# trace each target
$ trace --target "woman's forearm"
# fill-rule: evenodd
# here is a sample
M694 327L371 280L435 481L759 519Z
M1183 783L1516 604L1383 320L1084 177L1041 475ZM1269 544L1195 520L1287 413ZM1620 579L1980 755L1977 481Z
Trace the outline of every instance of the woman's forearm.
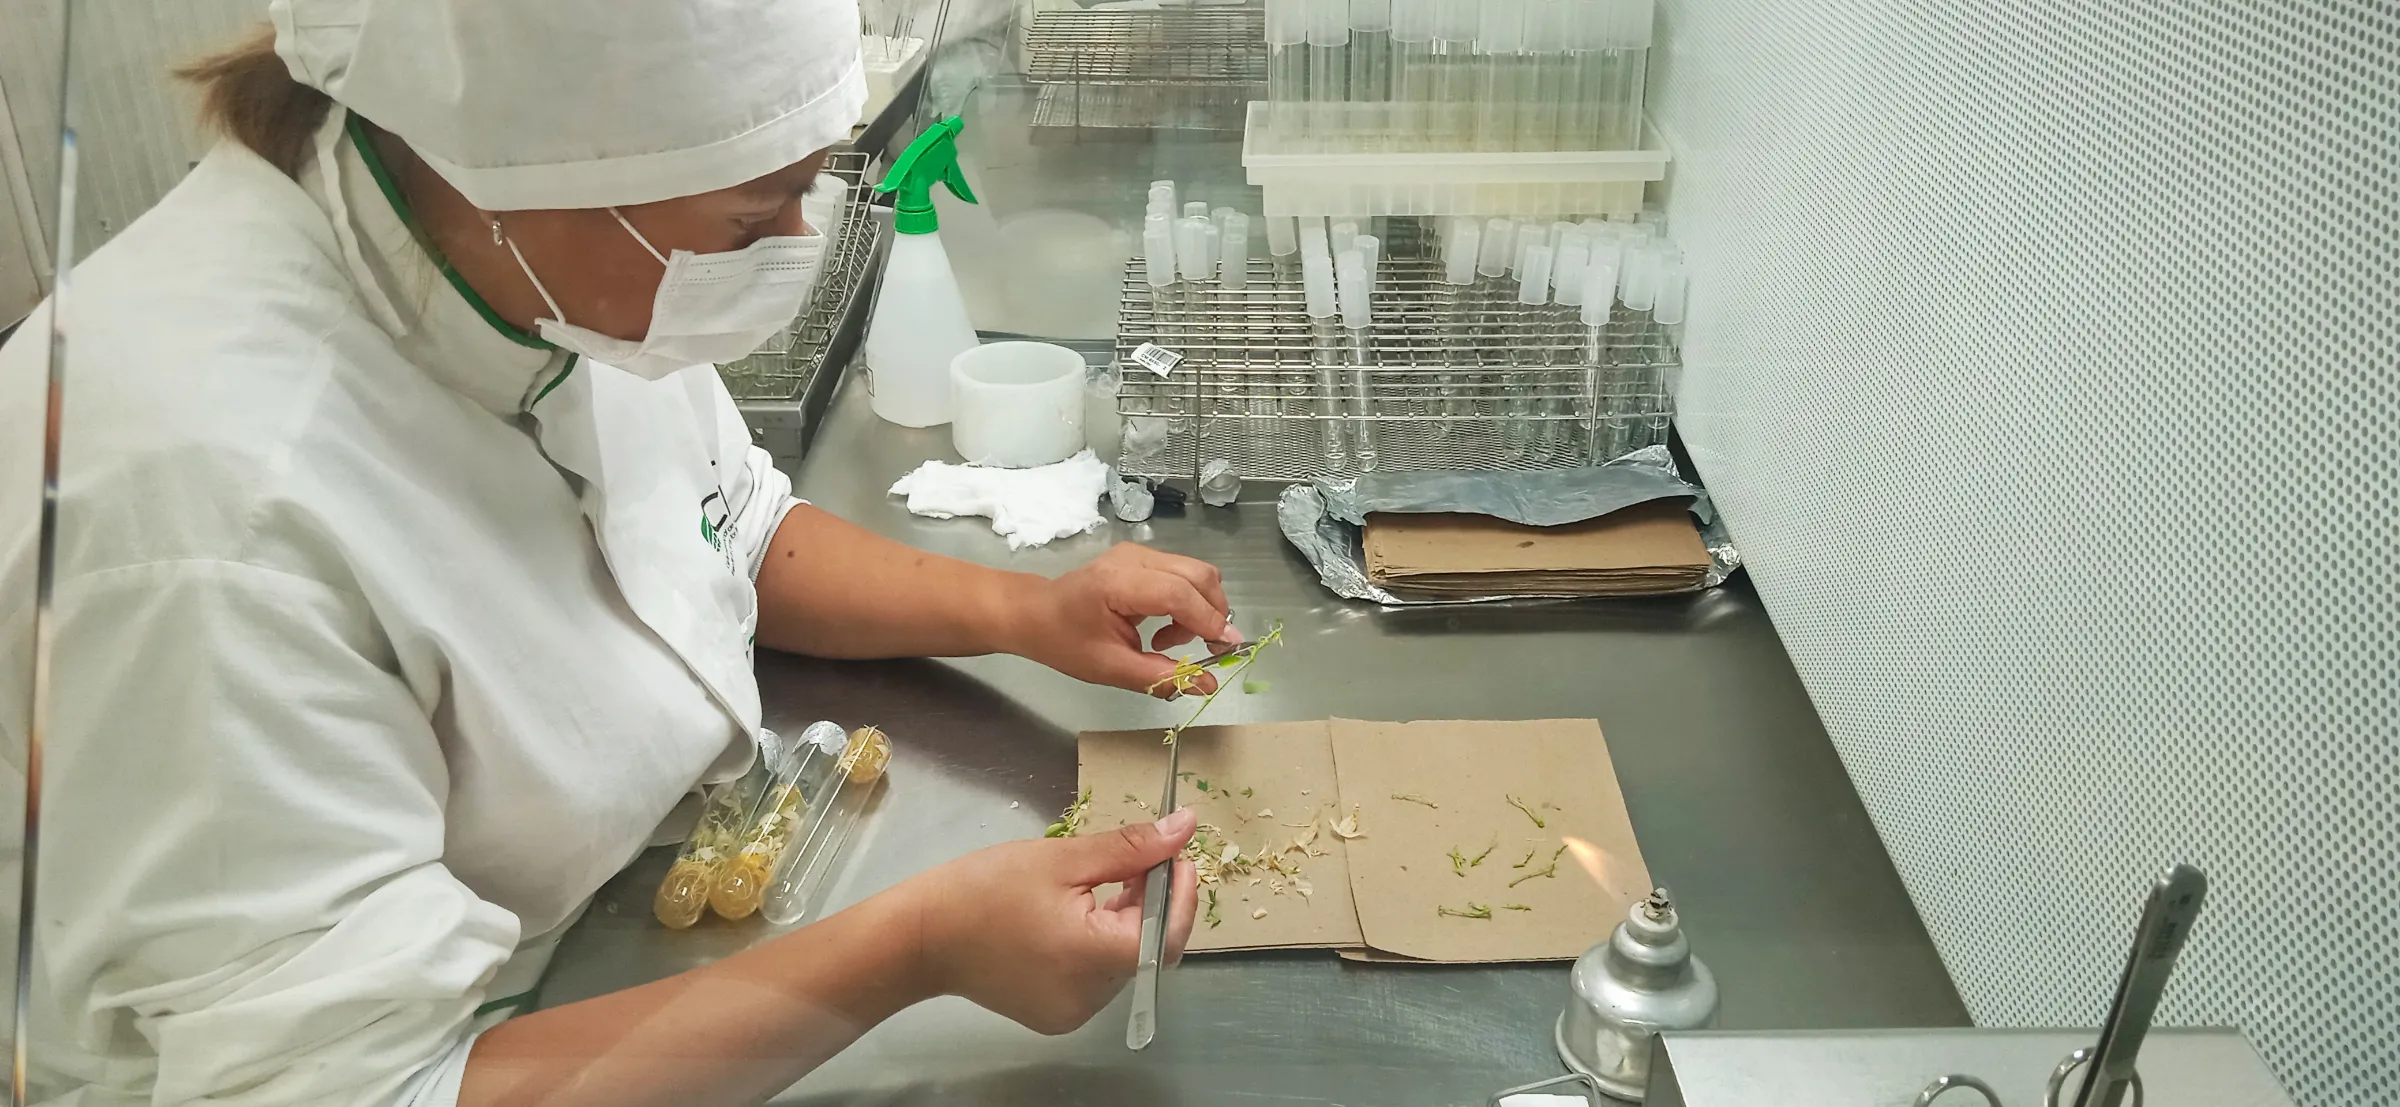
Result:
M804 503L789 511L775 534L757 580L760 643L774 649L832 658L958 657L1010 651L1014 645L1009 613L1021 607L1023 592L1046 583L1042 577L997 570L921 551L881 536Z
M674 1107L759 1101L788 1086L885 1018L931 994L920 956L921 918L906 897L891 892L727 959L643 986L512 1019L482 1034L470 1055L458 1102L463 1107L571 1104L581 1107Z

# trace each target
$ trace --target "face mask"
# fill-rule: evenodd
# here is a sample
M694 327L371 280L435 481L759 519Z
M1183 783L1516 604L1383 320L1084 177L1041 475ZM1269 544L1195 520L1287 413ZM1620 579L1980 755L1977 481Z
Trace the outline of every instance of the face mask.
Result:
M510 239L506 244L552 314L538 322L541 336L559 347L655 381L696 364L722 364L746 357L790 325L807 302L821 264L828 236L822 232L838 214L839 183L821 175L803 201L803 216L821 233L805 236L769 236L736 251L700 254L680 249L665 257L613 207L609 213L666 268L655 295L648 333L637 343L570 324Z

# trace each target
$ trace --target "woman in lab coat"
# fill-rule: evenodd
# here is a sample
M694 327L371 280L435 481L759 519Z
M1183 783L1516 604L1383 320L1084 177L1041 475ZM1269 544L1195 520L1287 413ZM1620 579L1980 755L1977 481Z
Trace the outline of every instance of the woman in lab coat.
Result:
M1152 647L1236 638L1212 568L1129 546L1055 580L994 571L911 551L802 503L749 436L710 363L742 356L794 317L821 257L819 164L858 118L864 95L853 0L677 0L607 6L558 0L274 0L274 34L193 68L212 122L229 133L161 203L76 269L62 309L70 355L34 1053L47 1096L98 1104L696 1104L754 1099L783 1086L893 1012L933 994L959 994L1043 1032L1080 1026L1132 973L1142 873L1189 839L1189 813L1098 838L1014 843L972 854L739 956L635 989L519 1016L558 936L693 789L743 771L761 726L752 644L839 658L1017 653L1084 679L1143 691L1171 668L1136 631L1144 616L1174 619ZM0 599L30 596L35 439L50 306L0 353ZM1177 867L1174 948L1190 930L1192 876ZM0 658L5 703L26 703L23 656ZM0 638L21 649L31 614L0 607ZM1126 893L1099 904L1090 889L1120 880Z

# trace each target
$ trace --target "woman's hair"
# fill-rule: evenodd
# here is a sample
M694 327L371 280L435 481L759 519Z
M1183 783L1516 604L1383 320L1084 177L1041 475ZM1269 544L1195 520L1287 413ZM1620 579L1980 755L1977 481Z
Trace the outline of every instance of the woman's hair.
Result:
M325 94L293 79L274 49L273 28L263 25L230 49L201 58L174 70L174 75L199 87L201 125L233 138L287 174L296 178L307 156L314 133L321 126L333 102Z

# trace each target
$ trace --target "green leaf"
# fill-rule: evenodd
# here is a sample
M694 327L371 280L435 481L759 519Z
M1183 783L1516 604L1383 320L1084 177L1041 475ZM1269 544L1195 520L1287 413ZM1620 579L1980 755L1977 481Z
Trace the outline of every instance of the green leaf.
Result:
M1256 694L1268 691L1272 687L1269 682L1261 680L1244 680L1241 689L1244 694Z

